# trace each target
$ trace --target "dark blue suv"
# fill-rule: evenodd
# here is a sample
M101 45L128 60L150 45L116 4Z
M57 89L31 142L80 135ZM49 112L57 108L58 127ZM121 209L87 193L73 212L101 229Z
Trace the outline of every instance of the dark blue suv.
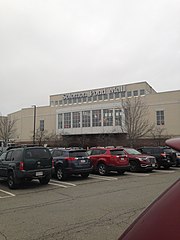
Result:
M81 175L83 179L84 178L87 178L92 171L92 163L85 149L64 149L59 148L55 149L52 149L51 152L53 159L53 166L52 175L56 176L58 180L64 180L68 178L68 176L75 175Z

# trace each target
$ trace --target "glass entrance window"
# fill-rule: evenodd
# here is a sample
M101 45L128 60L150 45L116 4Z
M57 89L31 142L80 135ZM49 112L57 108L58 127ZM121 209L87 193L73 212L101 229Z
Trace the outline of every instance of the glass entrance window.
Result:
M90 111L83 111L82 114L82 127L90 127Z
M64 128L71 128L71 113L70 112L68 113L64 113Z
M101 126L101 110L93 110L92 113L92 125L93 127L100 126Z
M72 115L73 128L80 128L80 112L73 112Z
M115 112L115 126L122 126L122 110L118 109L116 109Z
M113 126L113 109L104 109L103 112L103 126Z
M62 129L63 125L61 124L63 123L62 120L62 114L58 114L58 129Z

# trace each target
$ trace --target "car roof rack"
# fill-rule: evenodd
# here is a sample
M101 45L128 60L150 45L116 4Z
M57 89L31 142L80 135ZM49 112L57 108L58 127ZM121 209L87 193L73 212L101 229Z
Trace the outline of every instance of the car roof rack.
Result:
M6 149L6 151L17 148L22 148L35 147L44 147L42 145L30 144L22 144L24 145L19 145L11 146Z

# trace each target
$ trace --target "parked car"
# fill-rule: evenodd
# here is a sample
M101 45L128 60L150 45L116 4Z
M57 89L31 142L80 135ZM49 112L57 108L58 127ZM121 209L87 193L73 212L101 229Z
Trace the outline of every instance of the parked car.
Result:
M133 148L122 148L124 154L126 154L128 156L130 165L130 171L134 172L143 171L152 171L156 166L156 161L155 157L145 154L143 154L135 149Z
M157 198L147 209L143 211L135 221L129 226L119 238L119 240L171 240L169 239L176 240L180 240L179 214L180 216L180 178L175 183Z
M175 151L177 152L175 152L176 156L176 166L180 166L180 152Z
M146 239L147 240L158 239L169 240L169 239L176 240L180 240L179 214L180 216L180 179L179 179L166 190L144 211L140 214L138 218L134 220L134 221L124 232L119 238L118 240L142 240ZM180 137L175 139L168 139L166 142L167 145L173 148L178 151L180 151Z
M172 139L167 139L165 143L167 143L165 144L175 150L176 158L176 166L180 166L180 138L170 138Z
M13 148L7 151L2 158L2 154L1 156L0 163L0 177L5 179L8 183L9 188L13 189L17 187L23 180L28 180L37 179L39 180L41 184L47 184L50 180L51 176L52 164L52 157L49 150L47 148L43 147L39 147L34 146L36 147L21 147Z
M175 150L180 151L180 136L179 138L175 138L167 139L165 143L166 143L166 145Z
M52 149L51 152L53 159L53 168L52 172L53 176L56 176L58 180L64 180L68 178L69 176L74 175L81 175L83 179L84 178L87 178L92 171L92 163L85 149L61 149L55 148L57 149Z
M172 166L176 164L176 157L175 152L171 149L173 148L165 147L152 147L146 146L148 147L142 147L138 149L141 153L146 154L147 154L151 155L155 157L157 162L157 166L158 170L162 165L165 169L169 169Z
M100 147L88 149L88 155L89 155L93 165L93 170L94 172L98 172L101 175L106 175L111 171L115 171L119 173L119 174L123 174L124 172L129 170L130 166L129 163L128 158L122 150L122 149L112 147L108 148Z

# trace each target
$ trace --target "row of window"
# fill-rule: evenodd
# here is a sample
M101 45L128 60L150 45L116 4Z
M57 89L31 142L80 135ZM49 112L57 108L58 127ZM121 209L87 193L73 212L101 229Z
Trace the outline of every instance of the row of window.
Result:
M69 128L92 127L109 126L122 126L122 111L119 109L105 109L101 110L94 110L90 111L90 110L86 111L70 112L62 114L62 113L58 114L58 129ZM164 125L165 123L164 111L162 110L160 111L156 111L156 124L159 125ZM40 120L40 131L44 131L44 120Z
M89 111L91 110L86 111L70 112L62 114L63 113L58 114L58 129L68 128L72 128L91 127L110 126L121 126L122 124L122 111L119 109L106 109L102 110L95 110Z
M51 101L50 105L59 105L74 104L78 104L90 102L107 100L111 100L120 98L131 97L133 96L136 97L140 95L141 96L145 95L145 91L144 89L140 89L140 90L129 91L125 92L112 92L108 94L107 93L103 94L90 96L86 96L70 98L62 100L56 101Z

